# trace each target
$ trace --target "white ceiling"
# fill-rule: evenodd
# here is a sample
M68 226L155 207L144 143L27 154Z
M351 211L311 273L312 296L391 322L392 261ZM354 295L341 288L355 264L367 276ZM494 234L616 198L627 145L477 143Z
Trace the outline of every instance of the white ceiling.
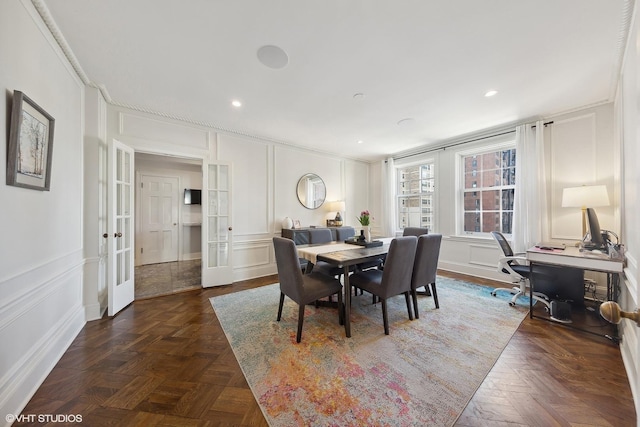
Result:
M272 0L33 0L42 14L50 13L86 82L103 88L109 102L221 129L367 160L372 160L491 128L612 100L633 0ZM276 45L288 53L289 63L282 69L270 69L257 60L257 50L264 45ZM483 94L493 88L500 93L488 99ZM243 101L241 109L230 106L234 98Z

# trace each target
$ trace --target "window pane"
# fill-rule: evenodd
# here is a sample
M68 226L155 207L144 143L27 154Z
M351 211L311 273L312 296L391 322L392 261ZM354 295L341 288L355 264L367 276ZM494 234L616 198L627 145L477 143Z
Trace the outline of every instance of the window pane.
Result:
M482 173L482 187L493 187L501 185L501 177L499 169L492 169L490 170L484 170Z
M502 185L515 185L515 167L511 168L503 169L502 176Z
M492 190L488 191L482 191L482 210L500 210L500 190Z
M467 192L465 193L464 194L464 210L466 211L479 210L480 208L480 200L479 193L477 192Z
M507 190L502 190L502 210L513 210L514 208L514 196L515 190L513 189L505 189Z
M464 217L464 232L481 232L480 221L480 212L465 212Z
M500 231L500 212L484 212L482 215L482 232L488 233L492 231Z
M502 216L502 231L503 233L512 234L513 218L513 212L504 212Z

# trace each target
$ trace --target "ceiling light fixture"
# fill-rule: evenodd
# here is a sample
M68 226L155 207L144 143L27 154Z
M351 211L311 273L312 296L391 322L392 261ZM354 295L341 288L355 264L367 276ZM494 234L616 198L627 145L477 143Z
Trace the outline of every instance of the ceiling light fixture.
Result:
M491 97L497 94L499 92L495 90L490 90L486 92L484 96L487 97Z
M259 48L257 52L258 59L261 63L267 67L274 69L280 69L285 67L288 63L288 55L284 50L277 46L270 45L266 45Z
M242 106L242 105L241 101L237 100L233 100L231 103L233 107L234 107L238 108Z
M357 143L359 144L361 144L365 141L361 140L358 140Z

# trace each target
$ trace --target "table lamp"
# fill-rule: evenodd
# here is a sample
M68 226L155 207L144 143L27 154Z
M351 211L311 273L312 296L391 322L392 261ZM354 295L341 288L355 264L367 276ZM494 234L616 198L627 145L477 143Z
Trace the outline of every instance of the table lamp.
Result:
M590 186L584 185L577 187L569 187L563 189L562 202L562 207L580 207L582 211L582 235L583 237L587 234L586 219L586 209L589 207L609 206L610 203L606 187L605 185L592 185Z
M331 203L331 209L332 211L336 211L335 221L335 225L338 226L342 226L343 224L343 220L341 215L341 211L343 211L346 209L345 202L343 201L335 201Z

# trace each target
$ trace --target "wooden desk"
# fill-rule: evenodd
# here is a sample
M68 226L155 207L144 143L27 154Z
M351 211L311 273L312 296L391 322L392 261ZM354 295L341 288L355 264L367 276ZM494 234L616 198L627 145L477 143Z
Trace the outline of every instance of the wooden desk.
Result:
M318 261L323 261L344 269L344 290L345 318L344 324L346 337L351 337L350 322L351 290L351 285L349 279L349 268L354 265L360 264L377 258L388 253L389 248L392 238L383 238L383 246L368 248L364 248L360 246L334 242L332 243L320 245L304 245L298 246L298 255L315 264Z
M616 301L618 297L619 287L619 275L623 272L624 264L624 258L611 258L606 254L600 254L582 250L576 247L567 247L563 250L554 249L550 250L533 247L527 250L526 255L530 268L530 293L533 294L534 290L535 282L533 274L533 265L552 265L565 267L577 268L592 271L607 273L607 300ZM551 319L534 315L533 304L533 299L530 297L530 318L539 318L552 321ZM617 329L614 324L614 332L613 336L605 335L604 336L614 341L618 341L617 334ZM601 335L591 331L577 327L568 324L562 323L563 325L584 331L592 334Z

